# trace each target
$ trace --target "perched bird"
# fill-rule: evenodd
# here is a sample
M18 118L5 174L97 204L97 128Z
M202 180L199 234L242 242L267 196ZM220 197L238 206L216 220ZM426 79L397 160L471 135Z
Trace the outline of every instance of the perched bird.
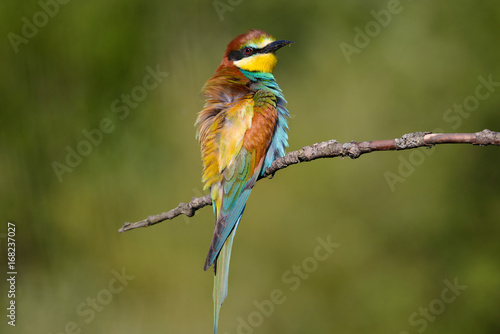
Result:
M241 219L247 200L254 185L274 160L285 155L285 148L288 144L287 125L288 112L285 106L286 102L272 72L277 62L275 51L294 42L286 40L276 40L269 34L261 30L250 30L249 32L239 35L228 44L221 63L214 74L205 84L202 91L206 101L203 110L199 113L196 123L198 130L197 136L200 142L203 167L202 180L205 189L210 188L215 218L215 229L204 267L205 271L213 264L215 273L213 294L214 306L214 333L217 332L220 307L227 295L229 263L234 236Z

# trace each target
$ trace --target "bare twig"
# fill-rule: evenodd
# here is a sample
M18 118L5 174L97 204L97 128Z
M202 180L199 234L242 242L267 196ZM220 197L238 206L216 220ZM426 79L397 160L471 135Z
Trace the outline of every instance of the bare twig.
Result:
M387 151L411 149L424 146L429 147L440 144L462 143L466 143L483 146L490 145L500 146L500 134L486 129L476 133L444 133L416 132L403 135L401 138L385 140L343 143L339 143L335 140L314 144L289 153L283 157L274 161L272 165L268 168L262 178L272 176L278 171L291 165L321 158L348 157L354 159L363 154L378 151ZM181 203L175 208L169 211L156 215L150 216L146 219L133 223L125 223L118 231L123 232L137 228L150 226L166 220L172 219L182 214L190 217L194 215L196 211L208 205L212 205L210 194L199 198L194 198L188 203Z

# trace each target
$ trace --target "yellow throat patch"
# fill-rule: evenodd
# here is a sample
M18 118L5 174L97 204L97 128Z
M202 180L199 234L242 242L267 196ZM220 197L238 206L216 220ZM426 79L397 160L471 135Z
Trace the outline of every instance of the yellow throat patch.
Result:
M237 67L243 70L253 72L259 72L272 73L276 65L277 61L276 56L272 53L266 53L264 54L255 54L253 55L234 62Z

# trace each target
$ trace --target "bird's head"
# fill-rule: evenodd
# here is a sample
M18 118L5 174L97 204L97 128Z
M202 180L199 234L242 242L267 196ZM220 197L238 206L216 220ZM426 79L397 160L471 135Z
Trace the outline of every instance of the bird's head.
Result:
M261 30L250 30L249 32L239 35L228 44L226 52L224 56L223 63L232 63L239 69L251 72L273 73L272 72L277 62L277 59L274 53L283 46L290 44L295 42L284 40L276 40L269 34Z

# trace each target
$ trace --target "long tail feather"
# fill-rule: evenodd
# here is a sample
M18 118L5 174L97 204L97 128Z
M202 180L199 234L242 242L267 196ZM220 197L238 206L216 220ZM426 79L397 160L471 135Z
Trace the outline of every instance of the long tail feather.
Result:
M214 313L214 334L216 334L218 329L218 322L220 310L222 304L227 296L228 290L228 285L229 267L232 247L234 238L241 216L240 216L235 227L227 239L222 248L219 254L217 259L215 268L214 285L213 291Z

